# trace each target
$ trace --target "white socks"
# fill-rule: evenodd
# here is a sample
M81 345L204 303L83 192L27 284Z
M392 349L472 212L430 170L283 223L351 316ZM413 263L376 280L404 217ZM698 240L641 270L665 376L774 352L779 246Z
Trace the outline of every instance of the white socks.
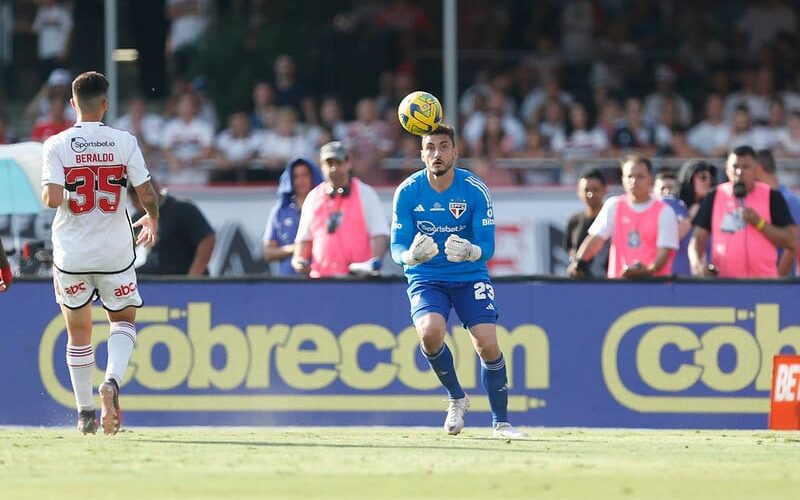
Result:
M79 346L67 345L66 352L66 360L68 367L76 400L78 411L90 410L94 409L93 397L92 376L95 365L95 360L94 351L91 345Z
M128 322L112 322L110 328L110 332L107 343L108 357L105 379L113 379L120 385L128 365L136 339L136 326Z

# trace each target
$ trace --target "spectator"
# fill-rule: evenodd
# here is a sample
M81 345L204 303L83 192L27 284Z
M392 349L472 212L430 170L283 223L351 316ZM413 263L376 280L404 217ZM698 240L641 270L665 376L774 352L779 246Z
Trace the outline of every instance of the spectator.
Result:
M489 112L498 112L502 114L503 125L503 129L509 133L514 139L514 146L516 150L524 144L526 135L525 126L509 111L508 98L505 94L494 89L485 110L475 112L465 123L463 127L463 135L465 143L473 145L478 142L483 134L486 124L487 117Z
M632 97L625 101L625 117L617 123L612 138L612 145L616 148L624 150L637 150L647 154L655 153L657 145L669 142L669 131L657 126L652 122L643 118L640 98ZM652 174L649 181L652 182Z
M688 250L693 274L699 276L716 276L730 278L765 278L785 276L790 272L789 267L778 269L778 248L785 248L785 259L781 263L793 261L796 247L795 232L790 228L794 223L785 200L781 193L762 182L756 180L756 161L755 152L751 146L740 146L727 157L726 170L729 181L719 185L707 195L693 221L694 233ZM709 262L707 248L709 235L712 239Z
M783 196L785 200L794 224L793 226L789 226L795 234L795 241L797 242L800 235L797 230L797 225L800 224L800 199L790 188L778 182L776 164L773 156L769 150L758 150L756 153L756 158L755 179L768 185L774 190L778 190ZM796 263L786 262L781 262L786 254L779 248L779 270L788 267L790 270L787 275L792 276L796 276Z
M521 104L520 115L527 124L539 122L542 107L548 99L556 99L562 106L566 107L572 104L573 100L573 96L567 92L561 89L560 82L554 73L546 73L541 76L542 81L540 86L528 93Z
M765 1L749 5L736 24L736 30L747 37L749 53L754 56L765 45L770 43L782 32L794 32L796 28L796 16L793 8L780 0L765 0Z
M676 214L678 223L679 247L675 255L672 266L672 274L676 276L691 276L691 270L688 257L688 245L691 238L691 233L692 225L688 213L686 205L677 197L678 187L676 176L668 166L658 172L655 179L653 190L653 199L659 199L668 204Z
M335 140L342 141L346 138L347 126L343 119L341 105L338 99L333 96L326 96L322 101L320 108L320 124L316 126L311 127L308 132L308 138L310 143L313 148L317 149L326 143ZM396 114L396 109L392 108L391 112Z
M325 181L311 191L303 205L292 263L293 268L300 273L309 273L312 278L342 276L349 272L362 269L377 270L388 247L389 231L377 193L372 187L351 176L352 165L342 142L334 141L323 146L319 152Z
M33 22L32 29L38 36L38 52L40 81L44 82L53 71L58 68L63 68L67 65L74 23L71 9L54 0L42 0Z
M378 117L377 108L374 99L364 98L357 103L356 110L356 121L348 123L345 142L352 155L352 163L353 173L365 181L379 182L384 180L384 173L380 167L380 161L388 156L394 149L394 145L391 139L390 125Z
M162 137L162 146L164 156L167 160L171 178L184 180L188 175L196 175L191 171L195 171L200 167L199 162L212 158L214 133L212 125L197 117L197 104L194 97L190 94L183 94L178 101L178 117L171 120L164 126Z
M156 244L150 249L145 262L138 270L139 274L200 276L208 275L208 266L215 244L215 233L202 213L191 201L178 199L168 194L166 189L160 189L156 182L151 179L159 200L159 223ZM133 217L134 222L143 216L143 209L135 190L129 186L128 193L136 212Z
M257 156L261 143L261 134L255 132L251 129L249 117L245 111L239 111L231 114L228 120L228 127L216 137L216 167L209 180L217 182L232 182L245 180L247 170Z
M257 180L254 176L253 180L274 181L278 179L285 165L291 158L308 155L312 152L309 141L301 125L297 123L297 112L289 106L285 106L279 109L275 129L263 132L258 154L258 163L266 168L258 173L252 171L252 175L259 175Z
M71 88L72 78L70 72L64 69L55 69L50 74L46 82L42 85L37 93L26 106L25 111L25 116L29 119L34 120L47 117L50 107L52 99L58 97L65 102L66 112L66 117L74 122L76 118L75 110L70 106L66 105L69 101L71 96Z
M776 136L778 157L800 158L800 111L795 110L789 113L788 123L786 128L777 132Z
M585 60L592 52L592 36L595 25L594 20L595 16L593 2L586 0L571 0L566 2L561 11L560 21L562 34L561 41L561 50L567 60Z
M746 105L743 104L736 108L733 120L730 129L730 133L728 141L728 148L732 150L742 146L749 146L764 149L772 148L775 144L776 140L776 136L768 129L764 127L754 125L749 109Z
M208 80L202 76L197 76L189 83L189 90L195 97L198 108L198 117L210 124L216 130L219 125L219 119L215 104L210 98L209 93L209 87Z
M141 97L135 97L128 101L127 109L127 113L117 119L113 124L114 128L128 131L136 137L139 145L147 157L159 148L161 141L161 134L164 123L163 119L159 115L147 111L147 105L145 100Z
M303 116L303 121L308 124L312 125L317 124L316 106L313 98L309 93L305 83L297 79L297 68L294 60L290 55L282 54L277 57L274 64L275 82L275 90L276 104L279 106L290 106Z
M716 184L717 176L717 168L714 166L701 160L687 160L680 168L677 177L678 186L677 189L677 197L683 202L687 209L689 218L693 219L700 207L703 199Z
M275 101L275 91L273 86L268 82L257 82L252 91L253 109L251 116L251 124L254 129L270 129L274 127L275 123L275 116L277 108Z
M48 138L58 133L71 127L74 122L66 117L65 113L66 103L60 97L56 96L50 100L50 105L47 117L36 121L31 132L31 140L42 142Z
M601 171L597 169L590 169L583 173L578 181L577 190L578 197L584 205L584 209L572 215L568 221L563 241L563 248L568 253L570 262L574 261L577 251L588 235L589 228L595 220L603 205L607 189L606 181ZM607 275L608 259L608 245L604 244L596 255L587 261L587 269L585 274L591 276L603 276Z
M309 192L323 181L322 174L318 166L308 158L299 157L289 162L280 178L278 189L279 200L273 207L268 217L263 242L263 249L264 261L278 263L278 275L287 276L294 276L298 274L292 267L291 258L294 252L296 236L302 207Z
M602 155L608 147L608 140L603 130L596 128L589 129L589 122L585 107L579 103L573 103L569 111L569 123L567 129L568 134L556 134L553 138L551 145L553 150L567 160L592 156Z
M569 275L576 277L585 275L589 260L595 256L607 239L611 240L608 270L608 278L636 278L650 276L667 276L671 273L675 250L679 249L678 224L674 211L664 202L652 198L651 191L653 183L652 165L648 159L640 156L627 156L622 165L624 194L609 199L604 205L589 230L589 234L576 253L575 260L570 266Z
M167 64L173 77L181 78L186 76L188 68L191 51L206 32L211 23L213 0L166 0L165 8L167 17L170 21L169 33L166 40L166 46Z
M507 133L503 128L502 115L496 112L490 112L487 117L486 123L483 134L480 141L474 144L470 156L485 158L491 160L510 156L514 150L514 138Z
M723 99L719 94L713 93L707 96L705 103L705 119L690 129L687 135L687 139L690 146L702 154L708 156L721 156L726 150L727 142L730 136L730 129L723 119Z
M742 70L741 82L742 88L738 91L731 94L726 98L724 113L726 121L731 121L737 111L742 105L746 106L754 121L758 123L766 123L769 113L769 104L774 92L773 79L773 71L766 67L756 68L749 67Z
M686 127L690 125L692 120L692 115L691 108L687 100L674 91L674 85L675 77L674 73L670 67L665 65L659 65L655 71L656 92L647 96L644 102L644 118L653 122L657 122L661 121L660 115L665 102L673 102L676 108L676 115L677 121L680 126Z
M554 148L554 138L559 136L564 137L567 131L567 125L565 117L564 109L560 102L556 99L548 99L543 106L543 114L539 129L546 143L552 151Z

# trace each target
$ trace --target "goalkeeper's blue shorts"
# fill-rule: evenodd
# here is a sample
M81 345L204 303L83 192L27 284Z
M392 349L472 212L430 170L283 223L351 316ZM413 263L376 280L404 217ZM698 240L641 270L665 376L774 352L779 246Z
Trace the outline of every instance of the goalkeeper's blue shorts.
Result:
M429 313L440 313L447 321L451 308L455 310L456 314L465 328L484 323L496 323L498 316L494 298L494 288L489 280L464 282L430 282L414 283L410 285L407 291L411 306L411 316L414 321Z

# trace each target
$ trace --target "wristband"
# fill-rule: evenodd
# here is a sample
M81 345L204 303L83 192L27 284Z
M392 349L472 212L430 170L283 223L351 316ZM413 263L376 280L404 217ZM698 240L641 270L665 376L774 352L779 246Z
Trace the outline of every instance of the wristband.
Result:
M761 231L764 227L766 223L765 219L761 218L760 218L758 222L756 223L755 228L756 229L759 231Z

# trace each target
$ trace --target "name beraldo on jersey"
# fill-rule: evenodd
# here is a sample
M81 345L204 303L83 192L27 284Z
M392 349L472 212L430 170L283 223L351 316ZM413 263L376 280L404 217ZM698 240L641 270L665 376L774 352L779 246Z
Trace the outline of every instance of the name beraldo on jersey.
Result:
M115 161L114 153L84 153L82 154L75 154L75 163L78 164L92 163L101 162L106 163Z

